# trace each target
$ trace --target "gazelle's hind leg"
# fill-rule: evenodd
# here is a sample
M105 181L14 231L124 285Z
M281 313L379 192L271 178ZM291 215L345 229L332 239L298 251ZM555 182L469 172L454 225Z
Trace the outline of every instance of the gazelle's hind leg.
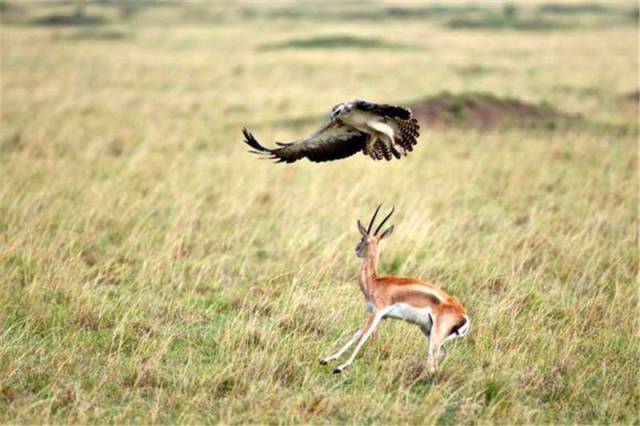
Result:
M429 313L429 322L424 324L420 325L420 329L423 333L428 339L428 347L427 351L429 368L431 372L435 371L437 367L437 361L434 362L434 358L433 354L435 349L434 339L436 339L435 324L435 318Z
M347 342L345 346L341 348L338 352L330 356L324 358L319 362L323 365L325 365L332 361L337 359L342 356L355 341L360 337L362 333L362 329L358 329L351 339Z
M437 371L439 358L440 358L440 353L442 342L444 339L439 337L436 332L432 333L429 341L428 352L428 357L429 369L431 373Z
M444 314L438 315L433 324L431 330L429 342L428 357L430 371L434 373L437 369L439 360L444 356L444 349L443 344L449 333L450 333L456 319L446 313Z

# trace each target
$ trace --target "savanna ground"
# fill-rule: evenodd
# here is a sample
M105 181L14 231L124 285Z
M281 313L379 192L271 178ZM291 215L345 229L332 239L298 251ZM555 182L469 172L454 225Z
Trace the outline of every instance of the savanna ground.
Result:
M637 269L638 139L637 8L634 2L569 3L344 4L246 3L223 6L217 3L152 4L108 3L86 5L2 2L2 124L0 130L0 419L1 423L482 423L495 422L639 423ZM388 320L370 340L351 369L338 377L317 362L367 318L357 285L356 218L368 218L378 202L397 206L396 231L382 251L382 272L429 278L465 302L473 323L469 337L451 343L440 372L432 376L426 369L426 340L416 327ZM361 155L331 164L272 165L246 153L239 129L246 124L264 141L293 139L313 130L334 103L359 97L408 105L433 96L460 100L447 105L452 121L424 123L419 147L403 161L375 162ZM465 120L466 100L510 99L563 113L536 124L537 117L488 126Z

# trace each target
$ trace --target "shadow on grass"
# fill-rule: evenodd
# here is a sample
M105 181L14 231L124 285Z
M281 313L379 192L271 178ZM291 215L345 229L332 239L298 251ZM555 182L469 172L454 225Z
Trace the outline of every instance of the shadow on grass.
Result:
M514 2L505 4L502 8L484 4L452 4L440 3L416 6L380 6L372 5L366 8L345 6L333 8L318 7L311 4L299 4L292 7L281 7L268 10L260 10L256 8L244 8L241 14L242 19L288 19L321 22L337 22L358 21L385 22L391 20L426 20L443 21L444 25L456 29L484 29L545 30L582 28L586 26L601 25L626 24L630 18L637 22L638 7L629 7L591 3L582 3L564 4L546 3L538 6L517 4ZM582 22L585 16L591 17L591 22Z
M348 4L342 4L329 8L307 3L297 3L286 7L278 6L271 8L244 6L237 8L220 8L198 3L127 1L102 0L95 3L102 6L115 7L120 19L130 19L144 9L162 7L176 7L175 19L180 22L203 23L220 22L230 19L253 20L275 20L280 19L313 22L341 22L358 21L373 22L431 20L454 29L481 29L496 30L505 29L539 31L543 30L568 29L607 25L628 25L631 21L638 22L638 7L593 3L557 4L549 2L538 6L516 3L508 3L501 8L485 4L453 4L439 3L428 5L404 6L371 4L367 8ZM57 26L101 25L107 21L106 17L86 12L81 4L68 14L58 12L29 21L31 25ZM16 8L15 1L0 0L0 13L7 15Z
M469 17L454 18L447 23L448 27L454 29L473 29L502 30L506 29L535 31L564 29L568 28L568 24L555 20L550 20L539 17L522 17L520 8L513 4L506 4L501 11L497 10L487 10L480 15Z
M484 9L481 13L453 18L446 23L449 28L456 29L483 30L507 30L538 31L561 30L618 25L627 25L631 22L638 23L638 9L614 7L588 3L564 4L544 4L534 9L522 7L509 3L498 9ZM589 14L592 19L585 21L581 18Z
M563 15L573 15L594 14L598 15L609 14L615 14L619 13L619 9L611 6L607 6L597 3L576 3L572 4L554 3L546 3L538 6L537 11L541 13Z
M259 47L259 50L299 49L344 49L348 48L357 49L380 49L403 50L414 50L419 49L415 46L386 41L378 38L372 38L358 37L346 35L333 35L329 36L319 36L302 39L296 38L274 43L265 44Z
M64 27L69 26L93 26L102 25L107 23L107 19L99 15L87 14L82 7L77 7L71 14L52 14L32 20L29 24L36 26Z
M452 29L490 30L512 30L535 31L564 30L572 28L569 24L553 21L541 19L506 19L500 15L488 14L486 16L478 18L471 18L467 19L463 18L458 19L454 19L448 22L447 26Z
M383 21L391 19L408 20L456 16L483 10L483 8L475 5L458 5L437 4L433 5L413 7L399 6L380 7L336 8L316 7L308 5L302 5L291 7L279 8L264 12L249 8L244 10L242 16L249 19L256 18L280 18L301 20L334 22L351 21Z

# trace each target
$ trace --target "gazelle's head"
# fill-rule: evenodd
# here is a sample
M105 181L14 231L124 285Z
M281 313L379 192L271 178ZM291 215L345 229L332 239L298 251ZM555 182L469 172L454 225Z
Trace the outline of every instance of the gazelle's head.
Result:
M377 215L381 207L379 204L370 221L368 228L365 229L359 219L357 222L357 227L362 237L356 248L356 253L359 258L363 258L367 257L371 248L376 247L379 241L391 235L393 231L394 227L393 225L388 228L381 234L378 233L394 212L394 207L391 210L378 226L373 233L371 231Z

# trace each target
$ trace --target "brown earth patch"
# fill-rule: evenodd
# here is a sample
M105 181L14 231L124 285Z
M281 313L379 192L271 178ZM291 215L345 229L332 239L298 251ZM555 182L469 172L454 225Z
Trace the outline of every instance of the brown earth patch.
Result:
M640 89L639 89L632 91L625 94L621 96L621 100L630 102L639 103L640 101Z
M536 105L511 98L502 98L487 94L477 93L453 95L446 92L414 103L409 106L420 123L427 127L462 127L489 128L503 126L541 125L545 127L555 127L558 123L576 117L545 104Z

